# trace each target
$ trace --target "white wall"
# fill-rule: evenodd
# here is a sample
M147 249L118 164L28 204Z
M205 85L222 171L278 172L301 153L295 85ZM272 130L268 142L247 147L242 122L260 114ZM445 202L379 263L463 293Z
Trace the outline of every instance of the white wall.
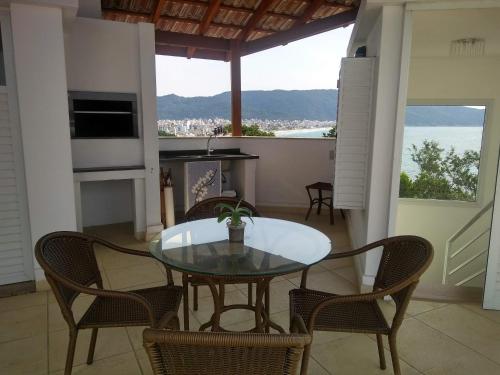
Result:
M329 153L334 150L336 140L328 139L245 137L240 138L219 138L211 144L212 148L218 149L229 148L240 148L241 152L259 155L256 171L256 206L302 207L308 207L309 202L305 188L306 185L319 181L332 182L334 166ZM160 138L160 150L185 150L206 149L207 138L190 138L186 139Z
M397 217L397 234L413 233L426 237L432 242L435 248L435 257L430 269L423 277L423 283L430 284L440 283L443 270L445 241L477 212L493 198L500 141L500 61L500 49L496 48L500 39L497 33L496 41L491 33L492 27L500 22L500 10L489 10L475 11L452 11L417 12L414 17L415 37L412 48L408 97L409 102L436 104L450 103L475 105L488 104L483 141L483 148L480 168L479 197L477 204L463 204L452 202L415 201L404 199L399 201ZM476 58L468 57L462 58L443 56L443 51L448 51L450 40L459 35L467 36L472 31L478 36L485 35L487 45L491 45L485 56ZM449 39L439 39L432 37L439 30L446 30ZM424 29L428 30L429 37L421 35Z
M132 180L114 180L110 181L99 181L85 182L81 183L82 211L83 227L113 223L128 222L133 221L133 185Z
M69 124L65 59L61 9L13 3L11 7L11 16L14 54L23 145L32 241L34 245L40 237L50 232L60 230L76 230L76 223ZM43 278L38 265L35 271L37 279Z
M77 18L68 28L65 40L68 90L104 92L135 93L138 98L138 112L139 136L142 137L142 114L140 104L140 74L138 25L121 22L116 22L85 18ZM144 148L142 138L136 139L75 139L71 141L74 167L85 167L139 165L144 165Z
M144 23L134 24L87 18L77 18L67 27L66 42L66 53L68 84L68 90L103 92L133 93L137 94L139 138L135 139L75 139L71 141L74 167L145 166L146 176L144 183L145 194L143 198L146 212L146 223L139 225L145 228L147 233L160 230L160 205L157 132L156 117L156 93L155 74L154 25ZM125 215L117 199L114 206L101 206L101 209L86 209L84 204L90 204L90 197L85 197L87 190L82 188L83 214L83 223L89 225L119 222L123 221ZM123 196L123 192L115 183L101 183L93 192L92 197L98 201L104 200L109 195ZM132 206L132 202L128 200L125 204ZM117 212L110 216L109 212Z

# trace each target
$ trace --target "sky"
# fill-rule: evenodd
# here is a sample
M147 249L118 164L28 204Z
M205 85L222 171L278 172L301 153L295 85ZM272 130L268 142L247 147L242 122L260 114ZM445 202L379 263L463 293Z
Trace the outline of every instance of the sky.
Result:
M243 57L241 61L242 85L242 90L270 90L281 89L286 90L329 89L336 88L341 58L345 56L352 29L352 25L300 40L287 45L274 48ZM230 62L163 56L157 55L156 63L157 96L172 94L188 97L199 96L211 96L230 90Z

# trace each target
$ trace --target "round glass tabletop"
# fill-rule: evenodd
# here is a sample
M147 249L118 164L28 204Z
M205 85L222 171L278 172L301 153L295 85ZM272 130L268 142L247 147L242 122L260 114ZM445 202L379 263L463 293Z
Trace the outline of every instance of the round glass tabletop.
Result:
M299 271L322 260L331 251L331 242L329 238L318 230L298 223L276 219L255 217L252 223L248 218L244 218L246 225L245 230L244 243L229 243L228 238L228 230L225 223L217 223L217 219L204 219L183 223L164 230L150 242L150 252L158 259L174 269L185 273L230 277L253 277L279 275Z

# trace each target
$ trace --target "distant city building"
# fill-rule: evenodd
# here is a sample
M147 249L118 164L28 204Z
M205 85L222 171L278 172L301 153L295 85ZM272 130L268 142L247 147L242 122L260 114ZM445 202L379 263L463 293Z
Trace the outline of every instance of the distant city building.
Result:
M223 127L231 124L230 120L219 118L212 118L210 119L194 119L172 120L163 119L158 121L158 130L173 134L180 137L199 136L206 136L211 134L216 127L223 126ZM267 131L325 128L335 126L336 122L332 121L300 120L278 120L246 119L242 121L243 125L248 125L257 124L262 130Z

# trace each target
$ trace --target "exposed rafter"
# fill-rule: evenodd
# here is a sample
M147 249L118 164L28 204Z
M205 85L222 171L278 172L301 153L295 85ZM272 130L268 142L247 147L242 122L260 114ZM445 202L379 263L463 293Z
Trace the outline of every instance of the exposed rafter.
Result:
M215 16L219 10L221 4L221 0L211 0L210 4L206 10L198 28L198 34L203 36L207 32L212 21ZM196 49L190 46L187 51L187 56L189 59L193 57Z
M193 57L194 58L225 61L229 61L228 55L230 52L211 50L197 49ZM187 47L166 45L160 45L156 44L156 55L163 55L183 57L187 57Z
M315 14L318 9L326 3L325 0L313 0L313 1L309 3L309 4L303 13L298 20L295 21L294 25L297 25L304 24L311 20L313 15Z
M166 0L157 0L156 3L156 5L153 12L151 16L151 22L156 25L161 15L162 10Z
M287 44L291 42L322 33L340 27L345 27L351 24L355 21L357 13L357 9L353 9L342 13L321 19L298 26L285 31L278 32L271 35L247 42L242 45L242 56L247 55L274 47Z
M246 41L251 32L256 28L258 23L266 14L268 10L275 1L276 0L261 0L258 6L253 13L251 17L245 26L245 28L238 37L238 40L242 41Z

